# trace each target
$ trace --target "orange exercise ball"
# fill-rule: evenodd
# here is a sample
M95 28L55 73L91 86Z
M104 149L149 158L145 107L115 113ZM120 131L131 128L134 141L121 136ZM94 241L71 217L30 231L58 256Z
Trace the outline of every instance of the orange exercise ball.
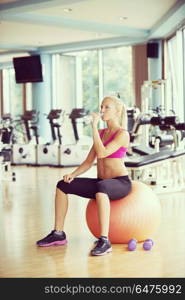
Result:
M161 215L161 209L160 202L153 190L148 186L141 182L136 181L132 181L132 188L130 193L126 197L116 200L111 200L110 203L111 207L110 218L109 237L110 241L114 244L127 243L131 238L135 238L138 242L143 241L148 238L152 238L153 234L156 233L158 228L159 228ZM88 227L91 232L97 239L100 235L100 228L98 218L96 199L90 199L86 209L86 219Z

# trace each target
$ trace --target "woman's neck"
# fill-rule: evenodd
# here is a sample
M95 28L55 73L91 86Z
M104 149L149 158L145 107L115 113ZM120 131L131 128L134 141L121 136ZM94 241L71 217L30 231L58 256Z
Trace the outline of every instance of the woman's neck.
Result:
M107 130L110 132L114 131L118 128L120 128L120 125L116 122L113 120L109 120L105 123L107 123Z

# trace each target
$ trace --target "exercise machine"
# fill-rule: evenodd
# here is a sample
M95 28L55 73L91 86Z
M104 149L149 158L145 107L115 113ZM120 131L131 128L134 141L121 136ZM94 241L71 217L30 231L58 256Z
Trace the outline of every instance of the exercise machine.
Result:
M128 169L133 180L140 180L151 185L158 192L162 192L167 191L167 192L180 190L184 188L185 180L184 171L185 158L184 141L185 123L180 123L178 118L171 109L167 106L165 96L165 81L153 81L145 82L142 88L142 111L133 127L131 135L133 139L132 141L133 155L126 157L125 164ZM152 89L159 89L160 93L157 95L161 97L161 105L155 109L152 107ZM137 145L134 144L135 138L138 143ZM140 128L141 130L140 136L138 133ZM143 147L145 150L141 151Z
M38 116L38 112L35 110L31 110L29 111L25 111L25 113L24 114L20 116L20 120L18 120L19 124L21 124L24 128L23 137L24 135L23 140L25 142L20 143L15 140L13 143L12 147L13 151L12 160L12 164L17 165L27 164L28 165L37 165L37 146L39 143L38 126L37 128Z
M60 129L61 129L61 124L55 120L59 121L62 115L63 116L64 115L64 111L60 109L52 109L47 116L47 118L49 121L51 132L52 140L51 144L50 142L43 145L38 144L37 149L37 165L54 166L59 166L59 165L60 146L62 145L62 137Z
M13 132L12 119L10 114L5 114L1 117L0 122L0 180L16 181L16 173L12 171L11 165L12 153L11 143L12 137Z
M78 129L79 125L84 125L84 120L86 116L87 116L89 112L83 108L78 108L74 109L73 109L69 115L69 119L70 117L75 140L75 144L60 145L59 152L59 165L63 167L70 166L76 166L81 164L88 154L92 145L92 139L88 136L84 136L83 134L79 135L79 131ZM83 126L81 129L81 134L83 130Z
M71 125L74 137L73 139L75 142L65 144L61 131L62 131L62 125L64 122L64 118L65 112L61 109L52 109L47 116L48 121L49 120L51 132L52 139L52 143L47 143L43 145L39 144L37 146L37 165L54 166L58 166L63 167L80 165L88 154L92 143L92 141L90 137L79 134L79 131L83 132L83 126L85 122L85 118L89 112L84 109L81 108L77 109L73 109L68 116L71 122Z

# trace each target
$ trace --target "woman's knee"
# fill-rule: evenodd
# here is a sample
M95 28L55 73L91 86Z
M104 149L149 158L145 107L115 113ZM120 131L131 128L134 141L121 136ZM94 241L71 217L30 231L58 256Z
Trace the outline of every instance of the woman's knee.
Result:
M67 193L66 188L66 182L65 184L64 180L61 180L57 182L56 188L60 189L62 192Z

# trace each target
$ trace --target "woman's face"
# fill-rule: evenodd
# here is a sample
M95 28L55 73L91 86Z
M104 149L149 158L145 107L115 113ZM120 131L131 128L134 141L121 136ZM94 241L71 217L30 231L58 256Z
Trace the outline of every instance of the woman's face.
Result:
M118 113L116 107L116 106L113 101L109 98L105 98L102 102L100 111L102 114L102 119L103 121L107 121L111 119L114 119L118 117Z

